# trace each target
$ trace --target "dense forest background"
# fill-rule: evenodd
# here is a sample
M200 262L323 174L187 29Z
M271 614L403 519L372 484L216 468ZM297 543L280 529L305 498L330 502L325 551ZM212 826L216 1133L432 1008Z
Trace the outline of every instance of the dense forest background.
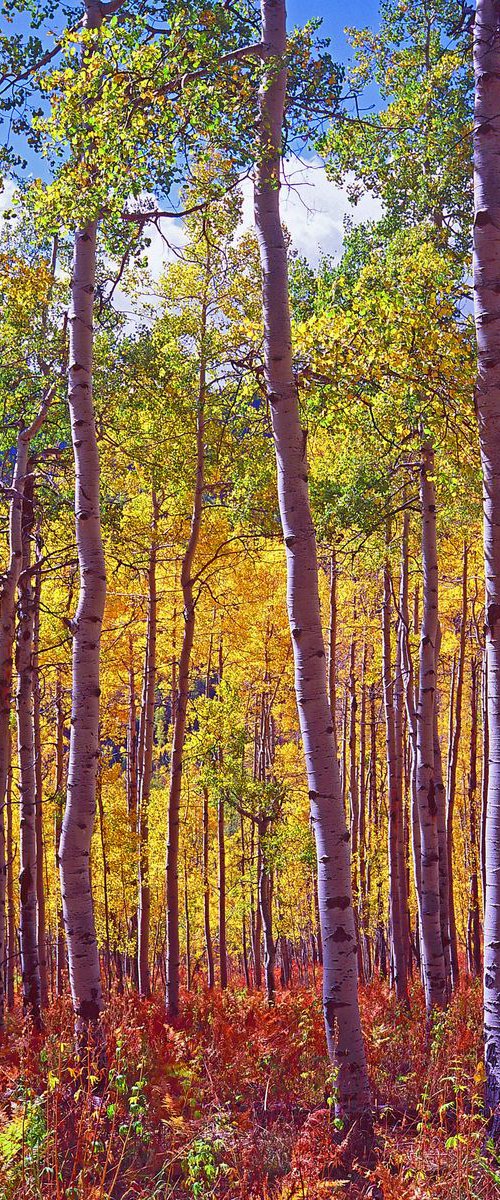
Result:
M342 31L345 13L291 11L287 27L283 0L164 3L118 0L70 5L34 0L1 6L0 79L4 187L0 228L0 523L0 1196L45 1197L385 1198L494 1197L500 1185L500 606L500 393L498 343L500 136L500 5L490 0L472 6L441 0L352 5L361 27ZM315 216L315 187L334 208Z

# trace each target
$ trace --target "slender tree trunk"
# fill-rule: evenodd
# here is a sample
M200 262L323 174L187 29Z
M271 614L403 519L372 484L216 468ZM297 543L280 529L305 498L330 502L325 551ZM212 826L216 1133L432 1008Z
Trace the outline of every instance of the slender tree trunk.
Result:
M397 852L402 948L405 975L408 980L410 965L410 932L408 894L407 847L405 814L404 734L405 698L403 667L403 649L399 626L400 617L399 615L396 630L396 641L394 687L393 693L396 787L400 806L399 819L397 823Z
M191 930L189 904L187 859L186 852L184 852L184 910L186 937L186 986L188 991L190 991L192 982L191 955Z
M489 776L489 739L488 716L487 673L487 658L485 653L483 657L482 686L482 767L481 790L481 815L480 848L481 874L483 905L483 913L485 912L486 896L486 832L487 800Z
M415 703L414 672L410 644L410 620L408 598L409 512L404 511L401 551L399 610L398 632L400 644L400 655L401 669L404 687L408 734L410 747L410 808L414 877L418 911L421 903L421 844L417 789L417 723ZM416 949L419 960L419 943L420 921L418 921L418 935L416 939Z
M478 664L476 659L471 660L471 707L470 750L468 788L471 876L470 883L470 916L471 938L471 967L474 975L480 976L482 967L481 956L478 856L477 817L476 795L477 791L477 746L478 680Z
M218 897L219 919L219 951L220 973L220 984L222 991L227 987L228 979L227 954L226 915L226 861L225 838L225 804L223 794L221 790L218 797L218 820L217 824L218 842ZM219 658L218 679L220 684L222 680L223 668L222 637L219 642ZM219 762L219 771L222 771L223 761L222 749L220 745L218 754Z
M127 810L132 830L135 834L137 827L137 806L138 788L137 753L138 749L137 744L135 681L133 646L132 634L129 638L129 661L128 668L129 690L129 701L127 735Z
M259 883L261 875L261 846L260 839L257 837L257 905L255 913L253 932L254 983L256 988L260 989L262 985L261 944L262 934L262 918L259 900Z
M484 1018L487 1109L492 1116L492 1137L500 1139L500 353L500 311L498 303L500 268L500 223L498 217L500 185L500 7L497 0L477 0L474 30L475 112L474 131L474 285L478 367L475 395L478 418L483 476L483 495L486 597L485 612L488 684L489 772L487 799L485 842L485 867L486 889L484 925Z
M247 934L246 917L246 890L245 886L246 870L244 823L243 815L240 813L240 828L241 848L240 871L241 894L242 904L242 953L246 987L250 989L250 976L248 960Z
M184 747L186 728L190 665L195 626L195 598L192 571L201 525L204 482L204 415L205 393L205 352L204 347L206 320L206 304L203 300L202 311L202 339L196 425L196 474L190 533L181 568L181 583L184 605L183 611L184 625L179 667L172 746L168 814L168 836L166 870L167 916L167 1005L169 1017L176 1018L179 1012L180 965L179 922L179 893L178 870L180 806Z
M423 445L420 472L420 490L422 517L423 606L420 647L417 734L417 790L421 838L421 903L420 907L422 952L425 998L428 1018L435 1007L443 1007L446 1002L446 978L440 914L438 819L435 786L434 749L435 657L438 633L438 575L436 529L436 502L433 478L434 470L434 453L428 445Z
M60 839L62 820L64 778L64 719L61 675L59 671L57 678L56 687L56 769L55 792L55 857L58 866L58 850ZM57 937L56 960L56 989L58 997L63 994L64 986L65 946L61 904L58 896L57 905Z
M370 959L367 917L368 901L367 874L367 858L366 785L367 781L366 766L366 711L367 687L366 683L367 661L367 646L365 638L363 646L361 683L360 688L359 756L359 781L358 785L359 805L359 845L358 850L359 872L359 927L361 935L360 951L362 958L360 972L364 979L368 979L370 972Z
M267 1001L271 1007L275 1001L275 949L272 922L272 898L271 879L266 856L265 838L270 824L264 817L258 823L258 834L261 850L259 884L259 900L262 923L264 946L264 970Z
M203 877L204 899L204 924L205 942L207 957L207 978L209 991L214 988L215 982L213 945L211 931L210 912L209 860L209 795L206 785L203 789Z
M402 837L402 775L399 767L401 759L397 757L391 646L391 602L392 590L390 564L386 558L383 576L384 585L382 618L383 632L383 681L386 733L388 806L389 909L393 956L394 984L398 1001L406 1005L408 1001L407 988L407 963L404 950L403 922L405 918L400 875L400 845Z
M265 73L260 92L260 157L254 189L255 220L263 274L264 347L265 375L277 460L279 505L287 558L287 597L295 663L295 687L306 762L312 821L317 847L319 900L323 943L323 999L328 1049L336 1071L337 1114L356 1121L362 1114L367 1130L371 1123L369 1090L357 995L357 946L352 898L349 841L343 810L334 730L329 702L318 587L318 572L315 537L309 502L307 480L306 435L300 424L297 390L292 363L286 246L280 220L279 184L283 118L286 87L286 68L275 60L283 57L286 47L286 17L284 0L262 0L262 42L270 56L270 70Z
M25 1010L31 1015L35 1028L41 1028L41 1000L37 929L36 789L33 708L33 656L34 600L31 579L31 540L33 525L33 477L29 475L24 488L22 542L23 547L22 570L19 580L18 625L16 653L17 685L16 697L19 759L20 821L20 938L23 1002Z
M438 706L439 694L436 686L434 698L434 713L433 717L434 737L434 762L435 796L437 812L439 863L440 916L443 951L445 967L447 998L451 993L451 963L449 925L449 893L446 814L446 793L443 776L441 748L438 723ZM438 628L435 655L435 678L438 679L438 669L441 640L441 629L438 621Z
M42 1010L48 1006L49 995L48 990L45 898L43 817L42 745L41 736L41 695L39 657L41 588L41 540L37 534L36 543L37 569L35 578L34 597L33 662L33 705L36 805L35 811L36 845L37 934L40 977L40 993Z
M159 507L156 497L153 493L152 538L148 570L148 606L146 652L142 703L143 751L140 766L138 815L139 849L138 906L137 922L138 934L138 983L141 996L149 997L151 991L149 966L150 914L151 906L149 876L149 806L153 763L154 713L156 678L157 596L156 584L157 530Z
M219 923L219 949L220 971L220 983L221 989L225 989L228 983L227 964L226 923L226 866L225 843L225 806L223 796L219 795L217 810L218 852L218 877Z
M452 984L455 989L458 985L459 979L458 945L457 940L454 892L453 847L453 828L457 770L462 718L462 704L465 652L468 581L468 545L464 541L463 552L461 620L458 660L455 676L455 697L453 727L449 743L447 773L447 844L449 903L449 923Z
M9 736L9 756L6 795L6 816L7 832L6 843L7 865L7 950L6 979L5 983L7 1004L9 1010L14 1009L15 995L15 966L17 954L16 947L14 888L14 853L12 821L12 753L11 740Z
M329 614L328 645L328 684L329 698L333 724L336 728L336 666L337 644L337 570L335 549L332 548L330 559L330 581Z
M99 460L92 397L93 311L96 261L96 226L94 222L75 234L69 322L69 401L75 469L75 517L77 550L80 575L80 594L75 618L70 624L73 642L71 726L66 808L63 819L59 852L63 916L67 942L70 984L78 1034L83 1033L87 1024L96 1021L102 1006L101 978L90 881L90 849L96 809L96 774L99 746L100 644L106 589L105 568L101 534L99 499Z
M109 899L108 884L109 867L107 857L107 853L104 820L104 811L102 797L102 775L99 769L96 782L96 795L99 818L99 832L100 836L103 876L103 892L105 923L105 950L106 978L109 998L111 990L111 956Z
M347 757L348 735L348 693L346 687L344 693L342 709L342 746L341 769L341 787L342 807L345 815L346 809L347 775Z
M350 653L349 689L350 700L349 715L349 784L350 818L353 894L355 904L359 899L358 863L359 847L359 798L357 764L357 711L358 707L356 689L356 644L354 632L351 640ZM354 607L354 624L356 627L356 607Z
M17 439L15 461L9 503L9 545L7 567L0 580L0 963L5 959L5 912L7 867L5 849L5 805L8 776L11 764L11 740L10 723L12 696L13 657L15 634L16 594L23 559L22 530L23 498L27 473L30 442L41 427L46 417L55 389L51 388L43 401L36 417L30 426L20 432ZM4 1024L5 988L4 973L0 970L0 1030Z

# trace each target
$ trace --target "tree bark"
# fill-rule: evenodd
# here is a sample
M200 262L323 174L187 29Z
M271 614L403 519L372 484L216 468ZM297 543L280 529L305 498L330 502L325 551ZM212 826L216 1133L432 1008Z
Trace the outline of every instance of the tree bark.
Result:
M272 896L271 877L267 861L265 840L269 825L269 821L261 817L258 823L258 835L261 848L259 883L259 902L262 921L264 948L264 971L267 1001L270 1006L274 1006L275 998L275 947L273 933L272 910Z
M102 1005L101 978L90 881L90 849L96 809L96 773L99 750L100 642L105 602L106 582L99 507L99 459L92 398L93 305L95 287L96 249L96 223L75 234L69 318L69 401L75 469L75 517L77 549L80 577L80 592L76 615L70 625L73 641L71 726L66 806L63 819L59 852L63 914L67 943L70 984L78 1034L83 1033L87 1024L97 1021Z
M168 1014L171 1019L175 1019L179 1012L180 975L179 912L179 891L178 868L180 808L184 745L186 729L190 665L195 626L195 600L192 570L201 527L204 481L204 452L205 356L206 300L202 303L200 369L196 421L196 474L190 533L181 568L181 584L184 606L183 611L184 625L178 675L178 681L173 732L168 811L168 836L166 870L167 916L167 976L166 993Z
M36 797L35 819L36 839L36 882L37 904L37 934L40 977L40 993L42 1010L47 1007L49 998L48 991L45 891L44 865L43 810L42 752L41 729L41 696L39 654L40 629L41 579L41 552L42 548L40 535L36 534L36 546L37 570L35 575L34 598L33 661L33 711Z
M433 721L435 798L437 809L437 817L439 864L440 918L446 982L446 992L448 999L451 993L451 963L449 925L449 896L446 809L446 792L443 777L442 758L438 724L438 705L439 693L436 685L434 697L434 708ZM438 628L435 653L435 677L437 681L441 635L440 622Z
M500 311L498 303L500 275L500 6L497 0L477 0L474 33L475 111L474 126L474 288L478 365L475 394L482 460L486 599L485 612L488 692L489 764L485 841L485 866L486 888L484 924L484 1020L487 1111L492 1115L491 1134L496 1141L500 1138L500 352Z
M30 1014L35 1028L41 1029L41 996L37 928L37 872L35 755L33 709L33 657L34 601L31 577L31 541L33 526L33 476L28 476L24 490L22 528L22 569L18 585L18 624L16 653L17 687L16 697L19 765L20 818L20 939L23 1003L25 1011Z
M64 716L63 707L61 673L58 672L56 687L56 768L55 791L55 815L54 834L56 863L58 864L58 850L60 839L62 820L64 777ZM56 990L58 996L62 995L64 990L65 942L61 907L58 896L57 909L57 935L56 958Z
M14 858L12 810L12 764L11 757L12 751L10 735L8 748L9 756L7 779L6 796L7 833L6 840L7 868L7 953L5 986L6 992L7 1006L10 1012L14 1007L15 997L15 982L16 942L14 888Z
M339 1117L356 1120L362 1115L367 1128L371 1123L369 1090L357 995L357 946L352 898L349 841L343 809L334 730L328 695L325 656L319 599L316 543L309 502L307 480L306 435L300 424L297 390L292 363L288 286L287 252L280 219L280 162L286 79L282 58L286 49L286 17L284 0L262 0L262 41L270 56L270 69L264 75L260 92L260 159L256 172L254 195L255 220L263 275L264 350L266 386L273 430L277 464L279 505L287 558L287 599L295 662L295 688L306 763L312 821L317 847L319 900L323 946L323 993L325 1024L329 1052L336 1071L336 1104Z
M397 1000L407 1006L408 1001L407 984L407 964L404 949L403 922L405 918L400 873L400 845L402 838L402 774L399 768L396 747L396 735L391 647L391 604L392 589L390 565L387 558L384 565L382 622L383 634L383 683L386 736L388 810L389 905L394 979Z
M461 620L458 659L455 675L455 697L451 736L449 740L447 772L447 845L449 904L449 925L452 984L455 989L459 982L459 969L454 890L453 849L453 828L458 758L462 719L462 705L465 653L468 580L468 545L464 541L463 552Z
M334 726L336 729L336 676L337 666L336 662L337 650L337 576L336 553L332 547L330 558L330 584L329 607L328 650L328 686L330 706Z
M476 803L477 783L477 739L478 687L478 664L476 659L471 660L471 713L468 794L471 876L470 881L470 916L471 938L471 967L474 975L480 977L482 968L481 953L479 890L477 821L477 807Z
M399 605L399 631L401 669L404 687L408 734L411 754L410 771L410 807L412 846L415 888L418 909L421 901L421 844L417 789L417 723L415 703L414 672L410 644L410 621L408 595L409 512L405 511L403 517L403 526L401 548L400 584ZM419 936L417 942L417 952L419 955ZM418 926L418 935L420 931L420 920Z
M7 567L2 576L0 586L0 963L5 959L5 912L7 868L5 850L5 805L8 777L11 766L11 740L10 723L12 696L13 657L15 634L16 594L23 559L22 530L23 501L28 465L29 445L45 420L55 389L51 388L46 395L33 422L26 428L21 429L17 437L15 461L9 503L9 546ZM0 970L0 1030L4 1024L5 989L4 973Z
M129 699L127 737L127 810L132 831L136 834L137 826L138 766L137 760L138 756L136 718L135 677L134 667L133 646L132 634L129 638L129 659L128 668L129 690Z
M209 856L209 795L206 785L203 789L203 879L204 901L204 925L205 943L207 958L207 981L209 990L213 989L215 985L214 960L210 916Z
M349 691L350 700L349 711L349 786L352 883L354 903L358 903L359 899L358 861L359 853L359 799L357 763L357 711L358 707L356 689L356 646L355 633L352 634L350 650ZM354 625L356 626L356 609L354 605Z
M154 713L156 678L157 600L156 577L157 543L157 530L159 511L158 500L153 492L152 505L152 541L150 550L148 570L148 615L141 718L141 726L143 730L143 741L140 771L138 805L139 858L138 865L138 908L137 919L138 941L138 983L140 995L149 998L151 990L149 965L150 915L151 904L149 878L149 808L153 763Z
M422 523L423 606L420 643L417 727L417 788L421 841L421 887L420 920L425 1000L428 1019L435 1007L443 1007L446 1002L446 977L440 913L438 819L435 789L434 744L435 656L438 633L438 573L436 531L436 499L433 479L434 467L434 453L427 444L422 447L420 474L420 491Z
M489 770L489 739L488 716L487 671L487 658L485 652L483 658L482 683L482 765L481 792L481 808L480 851L481 875L483 903L483 914L486 906L486 825Z

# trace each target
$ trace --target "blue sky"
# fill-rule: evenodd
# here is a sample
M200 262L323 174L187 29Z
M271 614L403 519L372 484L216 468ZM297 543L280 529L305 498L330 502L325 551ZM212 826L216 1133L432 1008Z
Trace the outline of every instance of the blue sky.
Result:
M288 26L292 27L314 17L322 17L324 35L330 37L333 57L342 61L346 60L348 49L343 32L345 26L361 27L365 26L376 27L378 23L378 0L349 0L349 4L337 3L333 0L287 0Z
M344 217L349 214L353 220L367 220L379 216L379 205L368 196L354 212L347 201L343 190L328 182L317 156L307 157L310 165L291 162L287 165L287 177L291 189L284 189L283 200L284 216L296 247L312 262L317 262L321 253L339 254L342 246ZM335 61L346 62L349 57L349 47L344 34L345 26L378 28L379 0L350 0L348 5L337 3L332 0L287 0L288 24L289 29L314 17L322 18L322 34L331 40L331 53ZM152 249L152 257L158 260L159 266L164 254L164 244L158 236ZM245 196L246 224L252 224L250 194ZM32 159L28 151L29 165L37 174L40 170L40 162ZM179 227L178 236L182 241L182 231ZM79 1L74 8L81 10ZM22 27L24 20L22 16L19 21ZM169 232L174 233L171 223Z

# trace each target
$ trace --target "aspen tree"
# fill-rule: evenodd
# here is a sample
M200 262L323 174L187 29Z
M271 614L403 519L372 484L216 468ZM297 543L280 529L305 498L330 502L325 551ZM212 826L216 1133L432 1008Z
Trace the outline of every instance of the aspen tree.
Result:
M35 751L33 709L33 652L34 604L31 574L31 543L33 527L33 474L28 474L24 489L22 523L22 569L18 584L19 599L16 656L17 684L16 699L19 765L20 815L20 941L23 1000L25 1011L31 1015L35 1028L41 1028L41 992L37 929L37 863Z
M355 1121L361 1117L371 1126L370 1099L357 993L357 944L351 889L349 839L342 803L334 729L328 695L325 654L318 591L318 570L315 535L308 498L306 435L301 425L292 359L288 288L287 252L280 219L280 162L286 89L286 16L284 0L262 0L262 41L269 57L259 96L260 156L255 178L254 207L263 278L263 300L265 377L276 453L279 505L287 558L287 602L294 651L296 695L306 763L312 819L317 848L319 901L323 948L323 1000L328 1047L336 1072L336 1099L338 1114Z
M68 397L75 470L75 528L80 580L80 591L76 613L69 626L73 640L71 725L66 804L63 818L59 854L63 917L67 943L70 984L78 1034L83 1033L87 1024L96 1022L102 1007L101 978L90 879L90 850L96 810L96 778L99 747L100 645L106 590L106 579L101 530L99 488L99 458L93 402L93 311L95 291L97 221L91 221L85 228L77 230L74 237L69 316ZM85 7L86 29L98 29L102 22L102 6L94 0L87 0Z
M489 744L487 801L485 820L484 1002L485 1064L486 1074L486 1106L492 1117L492 1135L497 1141L500 1136L500 355L500 311L498 305L498 291L500 276L500 232L499 209L500 176L500 5L497 0L478 0L474 28L475 113L474 120L474 297L478 363L475 393L482 460L486 602L485 607L487 677L487 720Z
M434 452L427 443L422 446L420 470L420 492L422 519L423 602L420 641L417 719L417 793L421 840L421 887L420 910L424 989L428 1019L435 1008L446 1004L446 977L440 913L438 817L434 757L434 717L436 674L436 650L438 635L438 572L436 530L436 501L434 481Z

